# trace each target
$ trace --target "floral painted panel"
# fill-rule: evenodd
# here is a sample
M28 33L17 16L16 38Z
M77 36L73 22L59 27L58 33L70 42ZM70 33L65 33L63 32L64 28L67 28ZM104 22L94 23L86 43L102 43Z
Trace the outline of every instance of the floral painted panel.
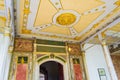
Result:
M30 40L18 38L16 39L15 40L15 46L14 51L19 52L32 52L33 50L33 40Z

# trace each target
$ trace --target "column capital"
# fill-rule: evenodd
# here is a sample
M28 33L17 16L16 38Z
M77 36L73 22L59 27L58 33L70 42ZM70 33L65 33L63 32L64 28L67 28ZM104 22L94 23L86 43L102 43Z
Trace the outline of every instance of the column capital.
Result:
M13 51L14 46L13 48L13 46L9 46L8 51L10 53L14 52Z
M9 27L4 27L4 33L11 33L12 31L13 30Z
M102 33L98 34L98 36L99 40L102 45L107 45L107 42L105 38L107 36L103 33Z
M11 34L11 28L7 27L3 27L3 28L0 27L1 30L2 28L2 32L1 35L3 36L3 40L8 40L9 42L13 41L13 36Z
M100 41L104 40L106 36L104 32L101 33L100 34L99 32L98 37Z
M34 45L34 52L38 52L36 51L37 45L36 43L32 44Z
M84 44L81 44L82 49L85 45L85 42Z
M104 46L107 45L106 40L102 40L101 44Z
M82 56L85 57L85 51L82 51Z
M0 27L0 32L5 36L9 36L10 37L11 36L11 32L12 32L11 28L7 27Z
M10 27L6 27L5 26L3 35L10 38L10 40L14 41L13 40L12 29Z
M82 53L84 50L85 43L80 45Z

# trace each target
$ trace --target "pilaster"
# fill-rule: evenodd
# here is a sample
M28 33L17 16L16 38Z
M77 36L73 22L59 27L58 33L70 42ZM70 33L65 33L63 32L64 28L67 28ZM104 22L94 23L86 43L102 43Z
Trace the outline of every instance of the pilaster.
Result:
M81 47L82 55L84 66L85 70L86 80L89 80L88 68L87 65L85 53L84 46L86 44L82 44Z

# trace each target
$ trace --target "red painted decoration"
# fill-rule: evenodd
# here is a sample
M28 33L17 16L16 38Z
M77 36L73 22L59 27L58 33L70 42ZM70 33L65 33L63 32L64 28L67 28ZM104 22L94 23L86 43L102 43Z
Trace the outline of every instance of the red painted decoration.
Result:
M83 80L82 76L82 72L79 64L74 64L74 68L75 76L75 80Z
M16 79L17 80L27 80L27 64L18 64L17 66Z

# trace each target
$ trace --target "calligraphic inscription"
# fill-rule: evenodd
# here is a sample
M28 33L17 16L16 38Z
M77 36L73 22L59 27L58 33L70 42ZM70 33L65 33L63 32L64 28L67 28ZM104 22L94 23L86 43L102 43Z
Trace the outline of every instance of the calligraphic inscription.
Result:
M68 51L70 55L80 55L80 45L76 44L68 44Z
M33 50L33 40L30 40L18 38L16 39L15 40L15 46L14 51L23 52L32 52Z

